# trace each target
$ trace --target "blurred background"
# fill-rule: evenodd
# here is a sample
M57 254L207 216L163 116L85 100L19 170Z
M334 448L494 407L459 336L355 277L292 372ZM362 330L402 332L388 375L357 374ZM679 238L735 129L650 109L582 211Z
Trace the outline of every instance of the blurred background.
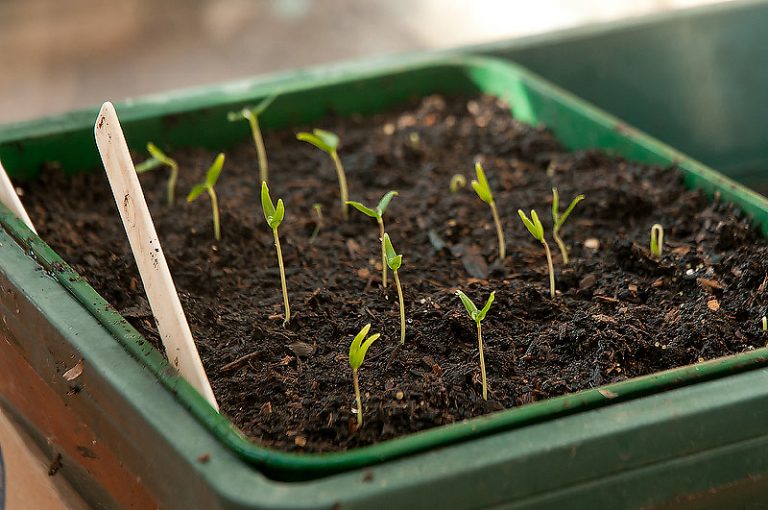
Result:
M376 1L344 0L131 0L113 1L91 0L0 0L0 60L4 65L0 77L0 123L19 121L143 94L234 79L281 70L317 65L336 61L489 42L586 24L620 19L716 2L712 0L403 0Z

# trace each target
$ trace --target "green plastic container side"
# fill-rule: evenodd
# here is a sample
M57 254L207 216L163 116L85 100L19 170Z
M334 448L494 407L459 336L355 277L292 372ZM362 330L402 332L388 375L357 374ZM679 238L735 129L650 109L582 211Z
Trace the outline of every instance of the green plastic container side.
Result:
M267 82L241 83L159 96L116 105L130 146L141 149L148 140L176 147L202 145L217 150L248 139L247 125L226 122L226 111L252 103L275 92L281 94L262 118L265 129L308 124L332 112L346 115L379 112L412 98L434 93L453 94L490 93L511 103L516 118L531 124L548 126L571 149L600 147L640 162L680 166L688 186L719 194L723 199L738 204L764 232L768 232L768 204L767 200L515 65L492 58L414 59L394 65L378 64L350 69L281 76ZM229 421L215 412L191 386L177 376L161 355L42 240L3 209L0 220L5 229L85 307L131 355L145 365L215 436L244 459L275 479L290 480L314 478L365 466L528 425L677 387L728 375L768 364L768 349L761 349L539 402L350 451L325 454L293 454L264 448L247 440ZM50 121L38 121L0 129L0 157L14 177L33 178L45 165L56 164L71 172L99 166L92 131L97 109L76 112Z

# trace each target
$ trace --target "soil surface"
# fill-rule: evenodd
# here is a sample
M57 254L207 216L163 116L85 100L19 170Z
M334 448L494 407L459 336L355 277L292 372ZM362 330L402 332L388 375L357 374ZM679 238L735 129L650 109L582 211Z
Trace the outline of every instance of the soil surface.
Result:
M686 189L677 170L638 165L597 151L566 152L547 130L530 127L511 119L507 106L490 97L451 99L434 96L397 111L368 118L330 118L317 125L265 134L273 198L283 197L287 216L279 228L293 318L285 328L274 240L261 213L256 150L247 142L229 152L218 186L223 240L214 243L210 204L206 195L189 205L183 200L192 185L201 179L216 154L202 150L174 151L181 169L176 206L165 205L166 169L140 176L193 333L223 413L257 443L295 452L344 450L552 397L763 346L768 336L761 329L768 269L768 247L735 208ZM24 184L24 200L42 236L143 334L157 345L158 335L103 171L66 178L59 171L47 171L40 181ZM405 296L408 337L401 348L396 288L381 289L378 229L375 221L350 208L350 221L341 221L336 173L329 156L295 138L296 131L320 127L339 133L351 198L373 206L387 190L399 190L385 214L386 228L405 262L399 273ZM450 178L458 172L471 180L475 160L483 162L503 222L508 256L500 263L491 212L469 187L449 193ZM355 431L354 394L347 354L352 336L367 323L383 335L371 348L359 374L366 424ZM490 396L483 401L475 326L454 293L460 287L481 307L493 289L497 298L482 326ZM560 232L571 250L571 264L564 266L551 236L551 187L559 187L562 208L579 192L586 195ZM558 295L550 300L544 249L525 230L516 209L538 209L553 251ZM649 257L649 229L657 222L665 226L665 250L661 261ZM309 240L316 226L314 203L321 203L325 221L314 243Z

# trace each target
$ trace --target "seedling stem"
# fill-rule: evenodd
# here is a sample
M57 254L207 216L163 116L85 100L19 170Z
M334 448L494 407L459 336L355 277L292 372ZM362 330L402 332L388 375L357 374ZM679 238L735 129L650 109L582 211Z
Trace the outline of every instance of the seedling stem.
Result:
M342 163L338 155L337 151L339 140L338 136L331 132L319 129L314 129L313 133L303 132L297 134L297 139L303 141L307 142L330 155L333 161L335 166L340 189L340 195L342 215L345 220L348 218L348 194L346 177Z
M357 407L357 428L359 429L363 424L363 409L358 380L358 371L364 361L366 353L370 347L381 335L377 333L373 334L366 339L372 324L366 324L354 338L350 345L349 352L349 363L353 373L353 382Z
M652 255L656 258L661 258L662 254L663 247L664 233L662 225L658 224L654 224L651 229L650 238L650 251Z
M281 280L281 285L284 303L285 313L284 325L290 321L291 315L287 289L285 273L282 254L278 232L278 228L284 218L284 205L282 199L278 199L277 204L274 205L270 196L268 186L266 182L262 182L261 199L264 216L269 226L273 232Z
M578 203L584 199L584 195L580 194L574 198L564 212L560 215L559 208L559 196L557 188L552 188L553 197L552 206L553 230L553 237L559 248L562 256L563 264L566 265L569 263L569 259L566 246L559 235L559 230L575 207Z
M347 204L352 206L359 211L368 216L376 219L379 226L382 264L382 285L385 289L387 285L387 262L384 239L385 231L383 217L385 211L393 197L399 194L395 191L389 191L382 197L377 205L374 209L370 208L359 202L352 201L348 201Z
M394 249L389 236L386 232L383 236L388 266L392 269L398 294L400 314L401 346L405 341L405 317L403 293L398 274L398 270L402 264L402 254L397 254Z
M259 123L259 117L271 104L276 99L277 95L273 95L264 99L256 106L252 108L247 107L238 112L230 112L228 115L228 121L235 121L243 119L248 121L250 126L255 146L257 151L259 164L259 174L261 182L268 182L268 165L264 143Z
M475 167L476 173L476 179L471 182L473 188L480 199L490 206L495 224L499 247L499 259L502 260L505 258L505 241L503 231L496 206L482 167L480 163L476 163Z
M187 197L187 203L191 202L197 199L205 190L209 194L211 202L214 231L214 235L217 242L221 239L220 228L219 210L215 186L221 172L225 158L224 153L220 153L206 173L206 178L204 182L196 184L191 190Z
M518 213L525 226L534 238L542 244L545 250L547 261L549 275L550 293L552 299L555 299L555 283L553 263L550 249L544 235L544 231L543 226L535 210L531 210L531 217L530 221L523 211L519 209Z
M135 166L136 172L140 174L149 171L162 165L167 165L170 169L170 173L167 185L167 201L169 205L173 205L175 197L175 190L178 179L179 168L177 162L168 156L153 143L149 142L147 145L147 150L150 154L151 158Z
M481 375L483 391L483 398L487 401L487 383L484 356L481 324L489 310L495 298L495 290L491 293L485 305L482 309L478 309L465 293L457 289L456 294L462 302L466 310L472 319L476 323L477 329L478 344L480 357Z

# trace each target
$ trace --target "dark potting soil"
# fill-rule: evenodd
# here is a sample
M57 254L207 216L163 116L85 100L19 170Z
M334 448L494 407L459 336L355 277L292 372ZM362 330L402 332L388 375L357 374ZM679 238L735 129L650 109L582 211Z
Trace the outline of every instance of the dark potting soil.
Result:
M400 191L384 214L395 248L405 256L400 275L405 295L408 339L399 348L399 317L395 287L381 288L378 231L375 221L351 209L349 222L341 221L336 174L328 156L295 138L296 129L266 133L272 196L284 198L287 218L279 228L293 317L287 328L282 325L282 299L273 239L260 207L256 150L247 142L229 152L218 186L223 238L214 243L208 197L189 204L183 200L191 186L202 178L215 153L197 149L172 152L182 168L175 206L165 204L166 169L140 175L190 325L222 411L250 437L264 445L297 452L343 450L576 391L763 346L767 338L758 321L764 315L768 248L736 208L685 189L677 170L639 165L595 151L569 153L545 129L529 127L512 119L506 106L493 98L455 99L429 97L398 111L367 118L329 118L318 125L338 133L352 199L373 205L389 189ZM158 335L103 171L68 177L49 170L40 181L24 184L25 201L42 236L143 334L157 345ZM475 159L483 163L500 212L507 241L507 259L500 264L491 212L469 187L449 193L450 178L458 172L471 179ZM352 337L367 322L383 336L371 348L360 373L366 424L355 431L354 396L347 351ZM454 292L460 287L480 306L494 289L497 298L482 326L490 397L483 401L475 327ZM551 187L559 187L562 208L578 193L586 194L561 232L571 251L571 264L565 267L551 238ZM550 300L544 251L525 229L516 209L538 209L553 250L558 296ZM647 250L650 227L657 222L665 227L665 253L659 262ZM314 204L321 203L325 221L314 243L308 242L316 224Z

